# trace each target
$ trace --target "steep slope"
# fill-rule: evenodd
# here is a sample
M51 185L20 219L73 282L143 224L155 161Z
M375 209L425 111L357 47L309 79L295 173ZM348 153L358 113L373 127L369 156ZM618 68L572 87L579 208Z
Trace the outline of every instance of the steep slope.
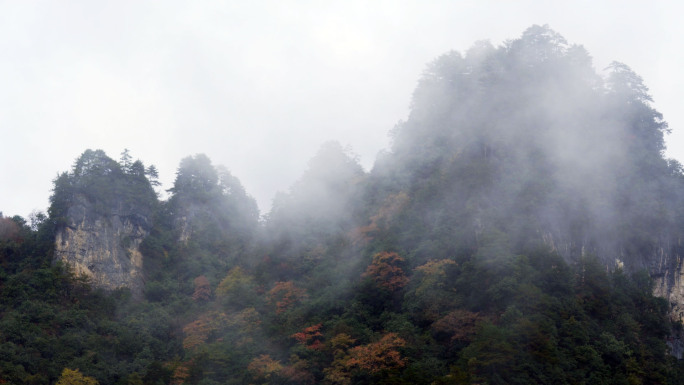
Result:
M151 228L151 215L158 200L145 174L146 170L141 161L131 162L127 158L120 164L110 158L102 151L87 150L77 160L71 172L60 175L55 182L54 194L51 198L50 217L56 222L54 258L71 266L77 274L85 274L94 286L110 290L125 287L130 288L133 294L139 297L144 287L143 260L139 247Z
M275 198L266 223L266 235L277 249L280 256L296 257L301 253L312 250L333 239L346 236L356 225L361 192L366 174L355 158L337 142L326 142L308 163L308 168L287 193L279 193Z
M139 250L139 246L148 233L148 219L140 214L126 214L111 212L106 216L97 212L84 196L74 196L74 202L66 214L66 223L56 232L55 249L55 258L71 265L77 275L87 275L94 286L109 289L128 287L135 293L140 293L144 283L142 271L143 257Z
M680 163L663 158L664 135L670 129L653 106L642 79L622 63L612 63L604 80L593 70L588 53L580 46L568 44L563 37L545 26L532 26L519 38L496 48L486 43L477 43L464 55L453 51L431 62L414 92L410 116L394 129L392 150L377 161L369 182L376 186L370 196L375 212L382 212L392 198L405 193L404 211L376 237L397 239L394 246L413 254L417 264L431 258L475 253L490 236L504 237L511 246L510 253L523 253L542 244L572 262L585 255L597 255L611 270L619 266L631 272L646 268L658 282L656 292L681 307L681 263L684 222L684 176Z
M684 367L672 356L670 335L682 327L668 318L669 302L653 296L653 276L658 280L657 292L677 302L682 211L682 167L661 155L667 126L652 106L642 80L623 64L614 63L605 79L596 74L587 53L548 28L536 26L498 48L482 42L463 55L453 51L430 64L415 93L411 115L394 130L392 149L380 157L369 175L339 144L327 143L312 160L302 178L277 199L260 229L254 202L230 173L214 167L204 154L182 159L169 201L158 203L143 163L115 162L99 151L85 151L70 171L57 178L45 234L39 235L17 217L0 225L0 349L0 383L54 383L62 368L77 369L103 383L184 384L388 384L442 384L465 383L512 384L679 384L684 382ZM97 272L118 277L138 275L137 261L117 261L130 245L141 251L145 285L138 301L129 301L126 292L92 292L59 264L49 266L40 259L52 257L42 243L54 223L58 236L55 248L71 266L79 266L78 258L103 261ZM134 280L123 284L138 290Z
M246 240L250 238L256 229L259 215L256 203L245 191L239 180L222 166L214 167L208 157L202 153L194 156L184 158L180 163L174 185L169 191L173 193L168 203L169 209L174 218L174 226L178 232L178 238L182 243L186 243L194 236L212 229L214 239Z

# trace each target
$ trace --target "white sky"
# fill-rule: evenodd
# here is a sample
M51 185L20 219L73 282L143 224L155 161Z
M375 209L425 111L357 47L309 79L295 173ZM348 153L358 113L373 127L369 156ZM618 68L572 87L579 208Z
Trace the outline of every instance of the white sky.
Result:
M351 147L367 170L371 167L378 151L389 147L387 132L400 120L407 118L410 96L427 62L450 50L466 51L476 40L488 39L495 45L520 36L531 24L548 24L572 43L584 45L594 59L595 68L603 70L613 59L627 64L642 77L673 132L668 138L668 155L684 162L684 69L682 6L678 1L482 1L226 1L9 1L0 1L0 210L7 217L47 209L52 182L59 172L68 171L76 158L87 149L102 149L115 160L126 147L147 165L157 165L164 188L170 188L181 158L205 152L216 165L224 164L257 200L263 213L268 210L275 191L288 189L323 142L333 139Z

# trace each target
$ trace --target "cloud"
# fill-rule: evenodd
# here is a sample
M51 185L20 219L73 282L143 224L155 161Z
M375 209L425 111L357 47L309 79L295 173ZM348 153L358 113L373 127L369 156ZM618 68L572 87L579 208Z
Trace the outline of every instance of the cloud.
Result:
M597 69L615 59L626 63L644 78L660 110L673 128L670 154L684 160L684 142L677 130L684 122L680 113L683 55L674 36L681 36L681 24L676 18L682 6L670 1L644 5L620 2L578 2L559 4L537 1L514 2L387 1L313 2L150 2L126 1L111 3L80 1L61 3L40 1L5 4L0 20L0 40L6 60L0 61L0 126L4 144L0 162L0 209L7 214L27 215L34 208L45 209L53 177L66 169L85 148L102 148L115 159L125 147L146 163L158 166L162 182L169 188L180 158L204 152L217 164L224 164L258 200L262 211L267 211L276 190L286 190L304 171L307 161L322 143L332 139L353 147L365 169L371 167L378 151L388 147L387 132L407 114L411 94L427 62L452 49L464 51L479 39L491 39L494 44L519 36L528 25L548 23L572 43L584 44L594 57Z

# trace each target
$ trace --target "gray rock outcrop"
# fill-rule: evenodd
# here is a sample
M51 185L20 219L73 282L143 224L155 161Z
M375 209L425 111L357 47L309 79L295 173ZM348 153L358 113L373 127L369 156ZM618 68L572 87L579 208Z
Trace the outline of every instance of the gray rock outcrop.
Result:
M93 286L110 290L126 287L130 289L134 296L141 296L144 284L143 269L143 257L139 250L140 245L149 232L148 218L144 215L119 212L115 209L104 215L82 196L77 196L67 213L67 222L56 231L55 258L71 266L76 274L88 276Z

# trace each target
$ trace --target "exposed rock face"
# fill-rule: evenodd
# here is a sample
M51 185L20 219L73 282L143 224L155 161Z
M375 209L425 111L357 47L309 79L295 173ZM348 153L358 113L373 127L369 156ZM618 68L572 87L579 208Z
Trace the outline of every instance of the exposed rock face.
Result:
M671 318L676 321L684 321L684 239L663 235L640 249L637 254L634 250L628 252L617 243L581 242L573 241L569 238L548 232L544 232L541 237L545 243L569 261L576 260L580 255L591 254L599 256L609 271L619 267L631 272L646 270L653 280L654 285L653 290L654 295L668 300ZM678 340L679 348L684 353L684 344Z
M77 196L73 205L68 209L66 225L62 226L56 233L55 258L69 264L77 274L84 274L90 278L93 285L107 290L128 287L135 297L141 295L144 283L143 274L143 257L139 250L140 244L149 233L148 218L140 214L129 214L112 210L108 215L103 215L95 210L94 206L81 196Z
M672 320L684 321L684 273L682 263L682 253L680 252L681 240L678 240L675 246L669 249L661 248L654 254L652 261L653 263L650 269L651 276L654 278L654 295L667 299L670 305Z
M196 204L183 200L178 200L176 211L178 212L174 221L174 226L178 234L178 241L182 244L186 245L192 236L198 221L201 222L201 217L203 213L205 217L211 214L211 209L208 207Z

